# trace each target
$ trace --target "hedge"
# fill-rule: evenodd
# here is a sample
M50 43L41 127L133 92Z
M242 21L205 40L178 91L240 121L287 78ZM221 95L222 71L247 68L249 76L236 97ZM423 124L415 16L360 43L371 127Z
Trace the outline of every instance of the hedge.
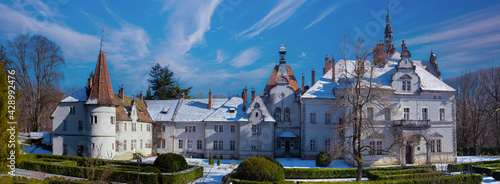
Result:
M448 171L453 172L457 172L469 170L471 164L474 165L480 165L489 164L500 163L500 159L498 160L494 160L484 161L468 163L456 163L448 164Z
M4 176L0 176L0 183L5 184L91 184L95 182L93 182L85 180L72 180L59 177L50 177L42 179L29 178L24 176L18 176L2 175Z
M374 171L370 171L366 172L367 178L370 180L379 180L386 179L386 176L391 175L410 174L419 174L426 173L437 172L437 171L424 168L419 168L415 169L410 169L398 170Z
M188 183L197 179L203 177L203 167L199 166L192 166L186 170L174 173L161 173L159 178L157 179L161 181L159 182L165 184L167 183L174 184L183 184Z
M307 168L285 168L285 179L317 179L340 178L355 178L357 174L357 168L348 168L344 169L328 168L319 169ZM433 165L421 165L419 166L405 166L389 167L385 167L367 168L363 169L363 177L367 177L367 171L379 171L394 170L415 169L419 168L435 170L437 168Z
M488 175L486 176L492 176L493 172L497 171L495 170L500 170L500 167L494 167L480 166L477 166L473 167L474 174L475 173Z
M456 184L481 184L483 179L482 175L476 174L471 175L469 174L463 174L465 175L442 176L433 178L413 179L390 180L368 181L361 181L355 183L368 184L405 184L409 183L416 184L447 184L451 183ZM297 184L351 184L351 181L335 182L316 182L302 181L298 181Z
M243 184L295 184L295 182L294 181L290 181L272 182L266 182L256 181L242 180L234 178L226 179L224 177L222 183Z
M500 170L496 170L496 171L492 173L492 177L496 180L500 181Z

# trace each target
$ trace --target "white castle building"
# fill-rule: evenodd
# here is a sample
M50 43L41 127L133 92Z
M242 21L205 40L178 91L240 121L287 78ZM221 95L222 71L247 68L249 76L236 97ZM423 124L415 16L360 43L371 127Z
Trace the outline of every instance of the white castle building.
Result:
M352 72L355 60L336 60L326 57L322 77L316 82L313 69L310 89L306 86L302 75L302 86L299 86L290 66L286 62L286 49L283 44L279 50L279 64L275 66L262 94L257 96L252 88L250 102L245 86L241 96L228 99L213 99L211 90L207 99L147 100L125 97L121 88L118 96L113 93L110 81L105 55L101 48L93 79L89 79L87 87L61 101L58 107L53 113L53 154L62 155L80 155L116 159L130 159L136 156L146 156L170 152L178 153L191 157L204 157L220 155L223 159L244 159L254 155L264 155L272 157L298 157L304 159L312 159L321 151L332 151L336 144L343 143L348 132L341 129L346 120L346 109L338 106L341 100L338 96L345 89L342 84L347 72ZM392 30L388 13L385 34L385 41L377 46L378 50L374 55L373 81L387 93L387 104L383 107L368 104L364 110L367 120L373 124L373 128L363 133L363 143L377 149L363 152L365 165L384 165L456 162L455 97L456 91L441 80L435 54L431 53L429 61L413 60L409 51L403 41L401 53L397 51L392 42ZM356 164L349 155L344 153L345 163ZM372 62L365 61L365 69L372 67Z

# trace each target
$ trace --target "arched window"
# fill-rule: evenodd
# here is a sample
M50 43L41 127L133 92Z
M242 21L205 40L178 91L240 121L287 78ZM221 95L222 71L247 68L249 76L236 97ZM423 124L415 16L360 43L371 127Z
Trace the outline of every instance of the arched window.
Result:
M280 108L276 108L275 111L274 117L276 121L281 121L281 109Z
M284 120L285 122L289 122L290 120L290 112L289 108L285 108L284 111Z

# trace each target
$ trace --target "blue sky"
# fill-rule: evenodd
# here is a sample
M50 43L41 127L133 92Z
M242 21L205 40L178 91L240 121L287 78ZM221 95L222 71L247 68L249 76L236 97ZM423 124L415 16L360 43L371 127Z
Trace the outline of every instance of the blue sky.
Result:
M104 30L104 45L114 91L118 92L119 85L124 84L126 95L136 94L147 89L148 72L154 64L168 65L181 80L184 87L193 86L192 97L202 92L206 98L210 87L215 94L240 93L245 86L256 88L257 93L261 93L278 59L278 51L283 40L287 49L287 64L291 64L300 85L302 73L306 76L306 85L310 85L312 68L316 69L316 80L321 77L325 54L340 56L340 45L343 33L348 32L352 37L363 36L372 43L382 39L388 3L382 1L280 0L273 1L259 0L226 0L132 1L27 0L0 0L0 42L5 44L19 34L28 32L42 34L61 46L66 62L64 69L65 78L60 83L62 89L85 86L88 74L94 70L98 55L102 26ZM392 0L389 5L396 49L401 50L400 42L404 39L415 60L428 60L430 55L430 39L443 78L461 75L466 69L473 70L500 65L500 1L491 0L475 1L466 0L442 1Z

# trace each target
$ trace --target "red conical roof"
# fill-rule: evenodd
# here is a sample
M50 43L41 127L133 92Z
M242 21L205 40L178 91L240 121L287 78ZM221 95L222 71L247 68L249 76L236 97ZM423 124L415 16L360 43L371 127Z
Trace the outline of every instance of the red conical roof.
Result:
M115 98L115 96L110 80L107 64L106 60L105 53L101 50L99 54L92 85L90 94L86 104L109 105L119 105Z

